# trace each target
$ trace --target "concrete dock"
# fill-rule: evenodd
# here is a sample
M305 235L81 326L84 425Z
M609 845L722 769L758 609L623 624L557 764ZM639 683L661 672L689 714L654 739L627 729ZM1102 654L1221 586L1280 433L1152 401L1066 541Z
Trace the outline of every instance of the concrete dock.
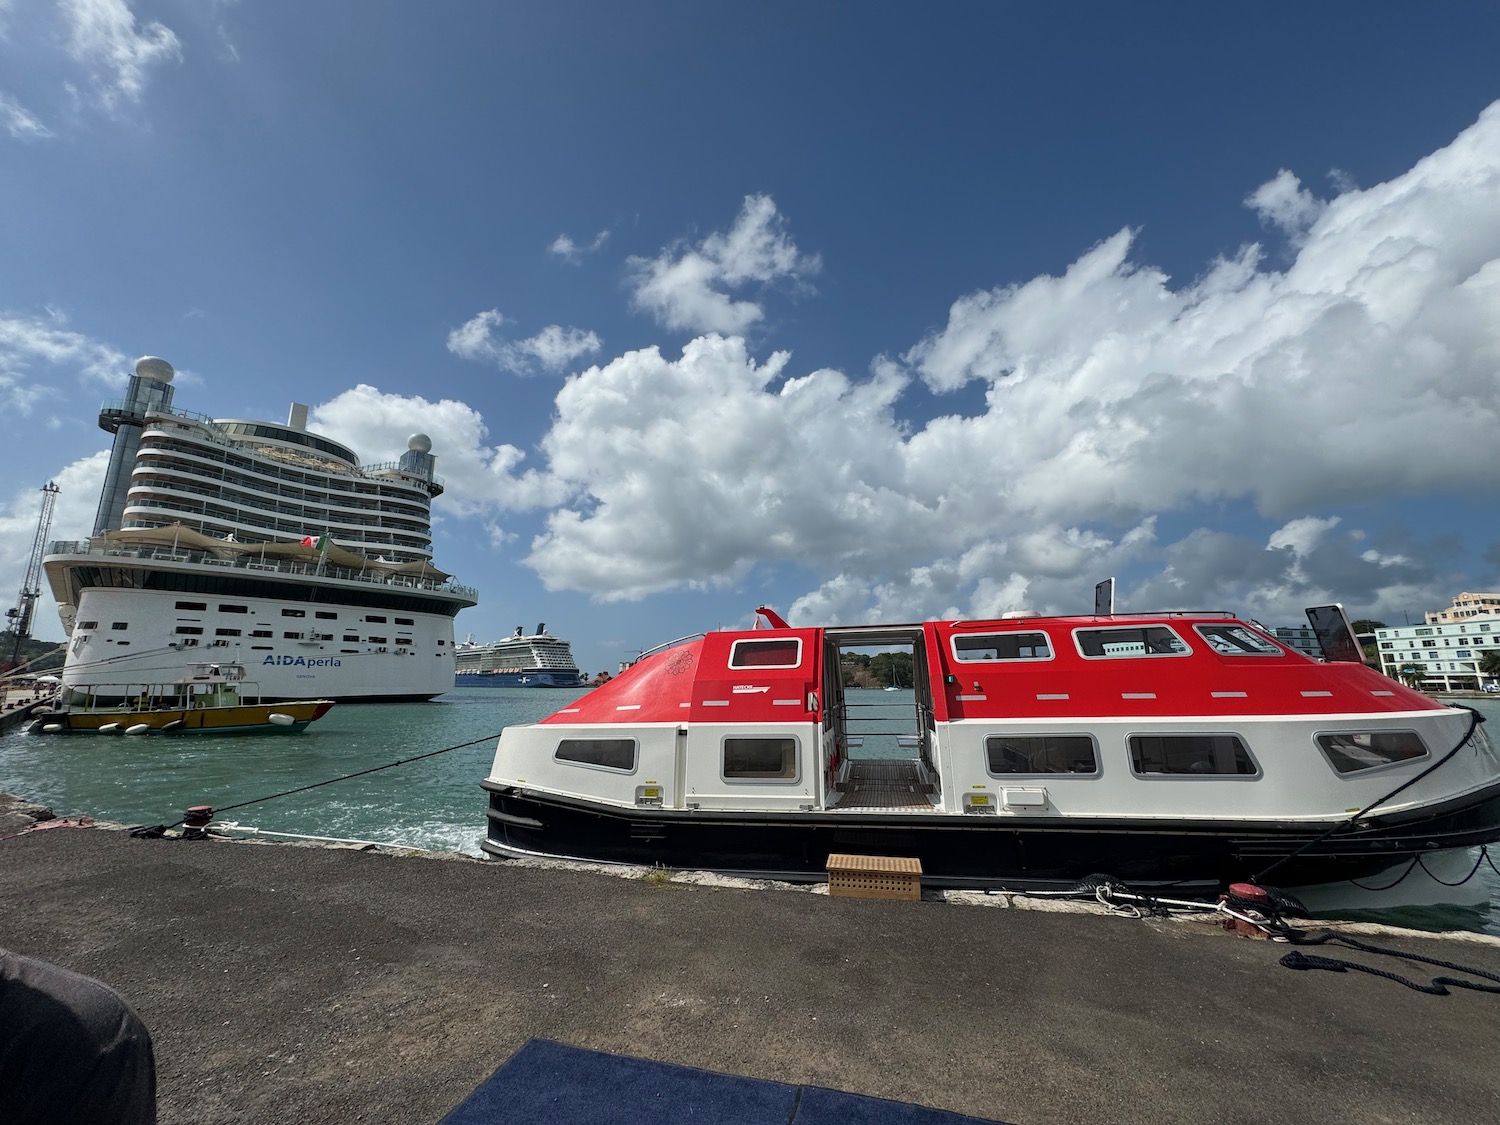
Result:
M0 839L0 945L104 979L134 1006L155 1035L162 1123L435 1123L530 1037L784 1082L821 1085L1027 1125L1062 1122L1454 1122L1500 1121L1500 996L1463 991L1437 998L1361 973L1295 972L1277 965L1288 946L1233 936L1209 925L943 903L857 900L791 890L692 885L472 860L302 846L134 839L115 829L59 827ZM1362 937L1500 973L1500 944L1491 938ZM1442 971L1345 951L1317 950L1426 980Z

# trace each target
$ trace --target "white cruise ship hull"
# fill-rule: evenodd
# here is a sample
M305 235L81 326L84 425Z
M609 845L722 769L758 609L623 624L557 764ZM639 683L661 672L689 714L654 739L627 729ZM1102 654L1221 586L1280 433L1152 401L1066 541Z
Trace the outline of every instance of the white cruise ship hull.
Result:
M214 660L242 664L260 685L266 700L320 698L343 702L414 701L430 699L452 689L454 678L453 614L472 600L453 592L295 573L295 564L262 569L156 558L114 557L95 551L48 556L45 564L54 589L73 587L72 636L62 677L64 688L125 681L162 682L186 673L188 666ZM131 588L134 583L174 587L169 589ZM116 585L81 585L104 580Z

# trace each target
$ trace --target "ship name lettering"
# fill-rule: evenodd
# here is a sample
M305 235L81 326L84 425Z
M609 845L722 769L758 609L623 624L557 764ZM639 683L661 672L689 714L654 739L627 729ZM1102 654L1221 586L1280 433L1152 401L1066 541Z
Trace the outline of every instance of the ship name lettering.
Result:
M323 667L329 667L336 668L341 667L341 660L333 657L321 658L306 658L301 656L279 655L271 655L264 658L263 665L280 666L302 666L314 668Z

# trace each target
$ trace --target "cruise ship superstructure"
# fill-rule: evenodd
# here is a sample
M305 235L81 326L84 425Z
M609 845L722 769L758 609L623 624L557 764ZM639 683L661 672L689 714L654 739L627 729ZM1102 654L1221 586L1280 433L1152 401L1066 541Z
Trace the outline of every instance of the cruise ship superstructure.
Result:
M531 636L524 635L522 627L518 626L513 636L488 644L476 644L471 636L456 646L456 686L527 687L550 687L573 688L584 686L586 682L573 657L569 643L547 633L542 622Z
M98 423L115 437L91 539L50 544L43 566L69 638L63 688L133 681L160 683L206 660L242 664L259 681L265 699L322 698L347 702L427 699L452 689L454 673L454 616L478 597L432 564L430 503L443 490L427 436L415 433L398 461L362 466L353 450L306 429L306 406L293 404L287 423L217 419L173 408L172 365L148 356L137 363L124 400L104 403Z

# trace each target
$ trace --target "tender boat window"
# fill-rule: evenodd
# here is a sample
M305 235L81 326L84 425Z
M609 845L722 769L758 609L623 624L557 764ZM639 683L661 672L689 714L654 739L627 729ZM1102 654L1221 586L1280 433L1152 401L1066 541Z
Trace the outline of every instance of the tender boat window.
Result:
M1053 655L1047 633L1038 632L1017 632L1000 634L958 635L953 636L953 651L957 662L979 662L1051 659Z
M1318 745L1338 773L1345 774L1427 756L1427 748L1418 735L1411 731L1359 731L1316 735Z
M1124 658L1162 656L1183 656L1191 654L1190 648L1171 628L1159 625L1152 626L1120 627L1076 630L1074 635L1081 655L1088 658Z
M1098 756L1093 738L1088 735L1027 735L992 735L986 738L985 745L989 773L997 775L1036 774L1070 774L1099 775Z
M636 768L636 742L632 739L565 739L560 742L553 757L558 761L629 772Z
M752 779L790 779L796 777L796 761L797 739L789 737L726 737L723 743L723 774L725 778Z
M1252 776L1259 772L1243 741L1235 734L1176 734L1170 735L1131 735L1129 741L1133 770L1137 775Z
M1243 625L1201 624L1194 627L1214 651L1222 655L1239 656L1282 656L1283 652L1278 646Z
M730 668L795 668L801 665L801 638L782 638L766 640L742 640L734 642L729 661Z

